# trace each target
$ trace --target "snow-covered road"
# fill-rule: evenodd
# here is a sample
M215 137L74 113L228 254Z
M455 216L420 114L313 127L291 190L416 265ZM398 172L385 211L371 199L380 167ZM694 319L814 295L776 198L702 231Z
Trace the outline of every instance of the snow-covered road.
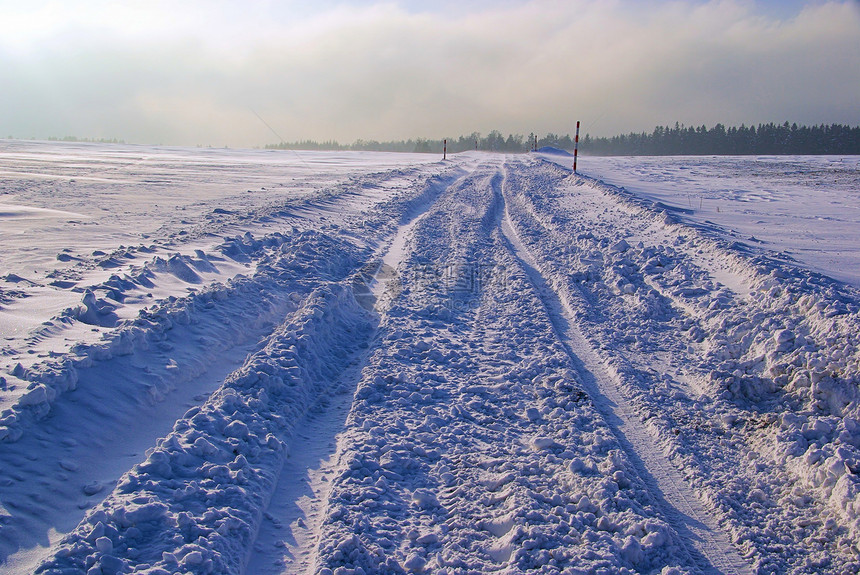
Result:
M83 302L51 316L49 305L32 327L6 335L0 453L0 573L521 573L847 573L860 569L860 409L858 405L860 297L854 288L747 249L708 229L687 226L651 199L572 172L539 156L468 153L431 163L371 154L343 161L340 173L318 156L321 177L305 162L268 177L282 181L300 174L302 182L267 199L203 202L181 224L166 215L151 239L152 252L127 245L108 268L96 256L63 271L65 280L24 273L28 255L5 276L0 312L18 312L30 297ZM134 179L134 172L115 159L78 177ZM55 250L55 237L39 249ZM259 189L272 183L258 174Z
M696 559L705 572L734 573L749 573L749 567L740 557L714 519L703 506L677 469L672 466L640 420L635 408L622 393L619 384L605 367L597 351L591 347L574 322L575 312L561 300L538 270L535 260L520 240L507 212L502 228L526 273L546 306L548 315L578 370L585 388L652 492L659 502L663 513L682 537L692 556L701 555Z

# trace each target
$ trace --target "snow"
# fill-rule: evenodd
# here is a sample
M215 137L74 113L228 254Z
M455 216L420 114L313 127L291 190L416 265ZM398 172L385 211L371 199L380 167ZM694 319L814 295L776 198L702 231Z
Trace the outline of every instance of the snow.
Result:
M0 331L0 573L520 573L846 573L860 569L860 351L860 296L855 283L857 158L584 158L580 176L553 150L513 156L470 152L443 161L428 155L261 151L1 141L0 155ZM850 248L809 250L811 239L827 232Z
M860 156L757 156L753 157L674 157L670 158L586 157L580 159L579 171L613 185L623 187L638 196L663 203L677 219L700 229L714 232L755 249L764 249L778 259L798 262L810 269L860 288L860 253L856 248L854 233L860 223Z
M545 146L535 150L539 153L543 154L561 156L570 157L573 155L568 152L564 150L550 146Z
M591 348L572 320L576 315L570 304L553 298L544 278L536 268L537 264L517 235L508 213L502 230L511 242L533 284L546 295L544 300L558 336L564 343L574 362L581 361L580 371L589 394L631 458L638 463L638 471L654 492L662 495L661 507L677 531L695 548L692 552L704 555L709 563L723 573L748 573L748 568L714 520L697 500L694 492L686 483L678 471L666 460L638 417L635 406L624 396L618 382ZM610 253L624 253L630 246L622 239L610 247Z

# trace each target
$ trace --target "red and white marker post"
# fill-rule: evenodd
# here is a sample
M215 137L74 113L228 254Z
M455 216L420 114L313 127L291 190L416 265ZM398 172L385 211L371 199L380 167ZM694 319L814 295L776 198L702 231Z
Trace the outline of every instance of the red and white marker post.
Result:
M578 145L580 125L580 121L577 121L576 125L575 142L574 152L573 169L573 173L575 174L577 170L577 163Z

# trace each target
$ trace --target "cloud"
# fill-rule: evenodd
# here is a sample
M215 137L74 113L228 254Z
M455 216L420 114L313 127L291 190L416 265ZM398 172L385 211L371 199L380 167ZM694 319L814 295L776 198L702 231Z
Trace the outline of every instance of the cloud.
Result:
M73 8L45 4L10 14L0 25L0 135L116 137L138 142L244 146L261 145L276 139L254 113L258 113L287 140L432 137L498 129L508 132L570 132L578 118L594 135L646 129L665 123L703 124L780 121L860 123L855 94L860 93L860 12L857 2L809 3L790 13L775 13L762 3L734 1L611 2L555 1L453 3L386 2L319 3L310 8L303 2L221 2L206 3L77 3Z

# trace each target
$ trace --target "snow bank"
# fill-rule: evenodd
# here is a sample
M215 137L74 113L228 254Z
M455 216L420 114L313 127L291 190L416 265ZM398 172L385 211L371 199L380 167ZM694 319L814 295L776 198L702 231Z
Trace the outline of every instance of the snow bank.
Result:
M123 572L158 574L178 572L209 573L241 572L267 502L286 455L294 424L345 367L350 353L368 336L372 327L365 312L357 305L350 291L338 283L314 289L303 304L271 337L264 350L251 357L204 405L190 409L174 426L174 430L149 452L146 460L124 475L112 495L90 512L78 528L65 538L51 559L37 569L37 573L64 573L74 570L90 573L113 574Z
M765 452L797 474L807 486L816 488L845 517L855 537L860 535L860 514L855 505L860 488L860 475L852 471L860 460L860 444L855 423L860 417L860 292L824 276L761 256L749 257L741 246L677 224L674 228L690 238L684 244L697 244L718 255L736 275L742 276L749 290L740 301L694 270L686 260L658 250L645 250L624 262L633 267L645 267L652 257L663 258L670 266L652 267L647 279L692 313L698 325L689 327L705 351L701 364L707 375L702 381L712 395L736 401L745 400L759 406L779 398L782 404L769 419L773 446ZM643 217L658 217L648 210L648 203L611 188L603 188L626 203L646 208L640 212ZM780 413L786 407L799 416Z
M105 333L100 343L74 345L70 353L58 360L16 369L6 378L7 382L27 389L12 406L0 413L0 439L14 441L20 438L26 427L50 413L52 403L64 394L77 388L81 370L97 362L103 362L156 346L166 332L192 323L207 322L218 324L219 338L206 341L199 353L212 356L219 354L219 346L228 345L250 323L270 321L313 287L315 280L341 280L355 268L360 252L352 246L317 232L310 231L290 234L275 233L258 239L249 234L226 240L220 248L223 253L238 250L258 261L254 276L232 278L224 284L216 283L183 298L170 298L141 311L136 319L123 321L115 330ZM71 319L100 325L105 321L107 305L96 299L95 293L110 293L112 301L121 301L124 293L139 287L146 278L154 278L160 269L168 266L167 261L155 259L137 278L115 276L84 294L82 306L65 311L56 321L65 322ZM160 399L177 383L161 379L141 390L152 400ZM170 375L175 378L188 374L176 372ZM182 261L178 256L172 260Z
M545 146L535 150L539 153L557 156L563 156L572 157L571 153L565 150L558 148L550 146Z

